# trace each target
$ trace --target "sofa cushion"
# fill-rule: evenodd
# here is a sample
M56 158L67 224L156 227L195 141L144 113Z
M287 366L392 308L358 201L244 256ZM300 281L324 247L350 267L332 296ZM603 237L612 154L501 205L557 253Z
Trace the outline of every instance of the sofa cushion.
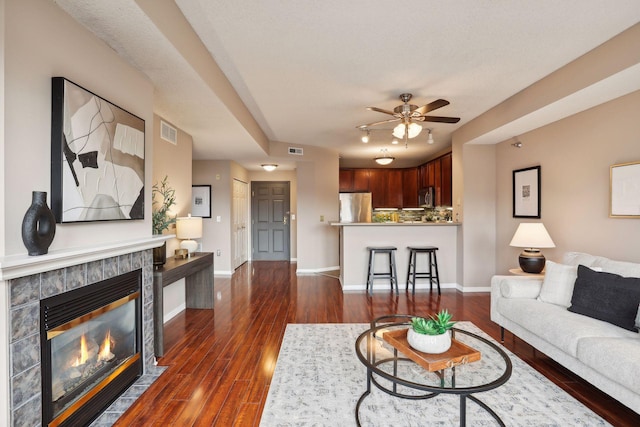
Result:
M640 278L625 278L616 274L604 272L596 272L582 265L578 269L578 274L574 288L569 311L602 320L632 331L636 331L635 320L640 302Z
M577 277L577 266L560 264L550 261L546 262L544 281L538 298L540 301L554 304L562 306L566 308L570 306L572 297L574 284Z
M524 328L567 353L576 358L578 341L582 338L591 337L637 338L638 334L615 326L602 321L570 312L563 307L552 304L544 303L535 299L516 298L512 299L500 298L497 303L497 310L505 318L520 325Z
M568 265L576 266L580 265L584 265L588 267L599 266L603 262L607 260L607 258L596 256L590 254L578 252L568 252L564 254L562 263Z
M529 280L503 280L500 284L500 289L501 295L505 298L526 298L535 299L540 293L541 285L539 281Z
M597 371L608 378L626 387L630 390L636 391L640 390L640 370L638 367L638 356L640 353L640 339L602 338L582 338L578 344L577 357L581 362Z
M617 274L624 277L629 277L640 278L640 263L634 263L630 262L616 261L607 259L598 264L602 269L602 271Z

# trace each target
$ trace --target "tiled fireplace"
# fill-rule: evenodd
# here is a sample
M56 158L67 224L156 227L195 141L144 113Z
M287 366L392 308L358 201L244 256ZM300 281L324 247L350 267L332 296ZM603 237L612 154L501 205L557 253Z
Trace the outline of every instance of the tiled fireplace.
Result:
M43 383L42 374L53 361L41 358L41 349L47 346L46 333L41 338L41 301L55 301L68 294L87 292L91 289L98 289L118 277L136 275L141 275L140 305L137 309L141 315L142 334L138 339L138 357L144 375L95 421L93 425L111 425L118 417L135 399L163 370L154 366L153 317L153 271L151 247L158 244L149 239L79 252L78 254L46 255L42 258L44 265L39 264L36 256L26 260L27 265L18 267L18 273L11 271L11 259L3 258L0 268L3 278L12 278L3 282L8 287L9 346L9 415L12 426L30 426L47 425L42 415L52 411L43 404L43 399L50 403L52 385ZM129 315L135 315L136 309L129 308ZM15 277L11 277L32 271L36 273ZM95 294L88 293L93 300ZM43 394L43 388L49 391Z

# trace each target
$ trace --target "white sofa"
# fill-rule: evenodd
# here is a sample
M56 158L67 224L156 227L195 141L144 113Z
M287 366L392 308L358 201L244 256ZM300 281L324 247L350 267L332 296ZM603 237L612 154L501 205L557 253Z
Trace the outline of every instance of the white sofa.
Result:
M569 311L578 265L583 265L597 271L613 273L626 278L640 277L640 264L616 261L602 257L573 252L565 255L562 264L547 262L545 279L522 276L493 276L491 286L491 320L501 326L502 332L506 329L636 412L640 414L640 334L604 321ZM635 317L635 327L640 325L640 311ZM625 279L634 287L637 282L633 279Z

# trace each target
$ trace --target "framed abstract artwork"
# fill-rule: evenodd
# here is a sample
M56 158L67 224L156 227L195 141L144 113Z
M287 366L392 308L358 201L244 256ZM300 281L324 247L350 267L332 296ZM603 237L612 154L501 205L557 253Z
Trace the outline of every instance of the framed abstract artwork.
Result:
M95 94L62 77L53 77L52 82L51 169L51 200L52 210L58 223L144 219L145 127L145 121Z
M640 162L632 162L630 163L618 164L610 166L610 207L609 216L612 218L640 218Z
M541 218L541 183L540 166L536 166L513 171L513 218Z
M192 185L192 194L191 215L193 216L205 218L211 218L211 185Z

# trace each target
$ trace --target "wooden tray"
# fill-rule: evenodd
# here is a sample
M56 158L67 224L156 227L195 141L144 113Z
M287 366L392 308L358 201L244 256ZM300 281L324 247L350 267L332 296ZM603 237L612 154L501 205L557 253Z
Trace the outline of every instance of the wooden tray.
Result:
M407 340L407 329L400 329L398 330L383 333L383 339L406 356L430 372L438 371L455 366L480 360L482 356L480 352L452 338L452 344L449 350L440 354L433 354L421 352L414 349L410 346Z

